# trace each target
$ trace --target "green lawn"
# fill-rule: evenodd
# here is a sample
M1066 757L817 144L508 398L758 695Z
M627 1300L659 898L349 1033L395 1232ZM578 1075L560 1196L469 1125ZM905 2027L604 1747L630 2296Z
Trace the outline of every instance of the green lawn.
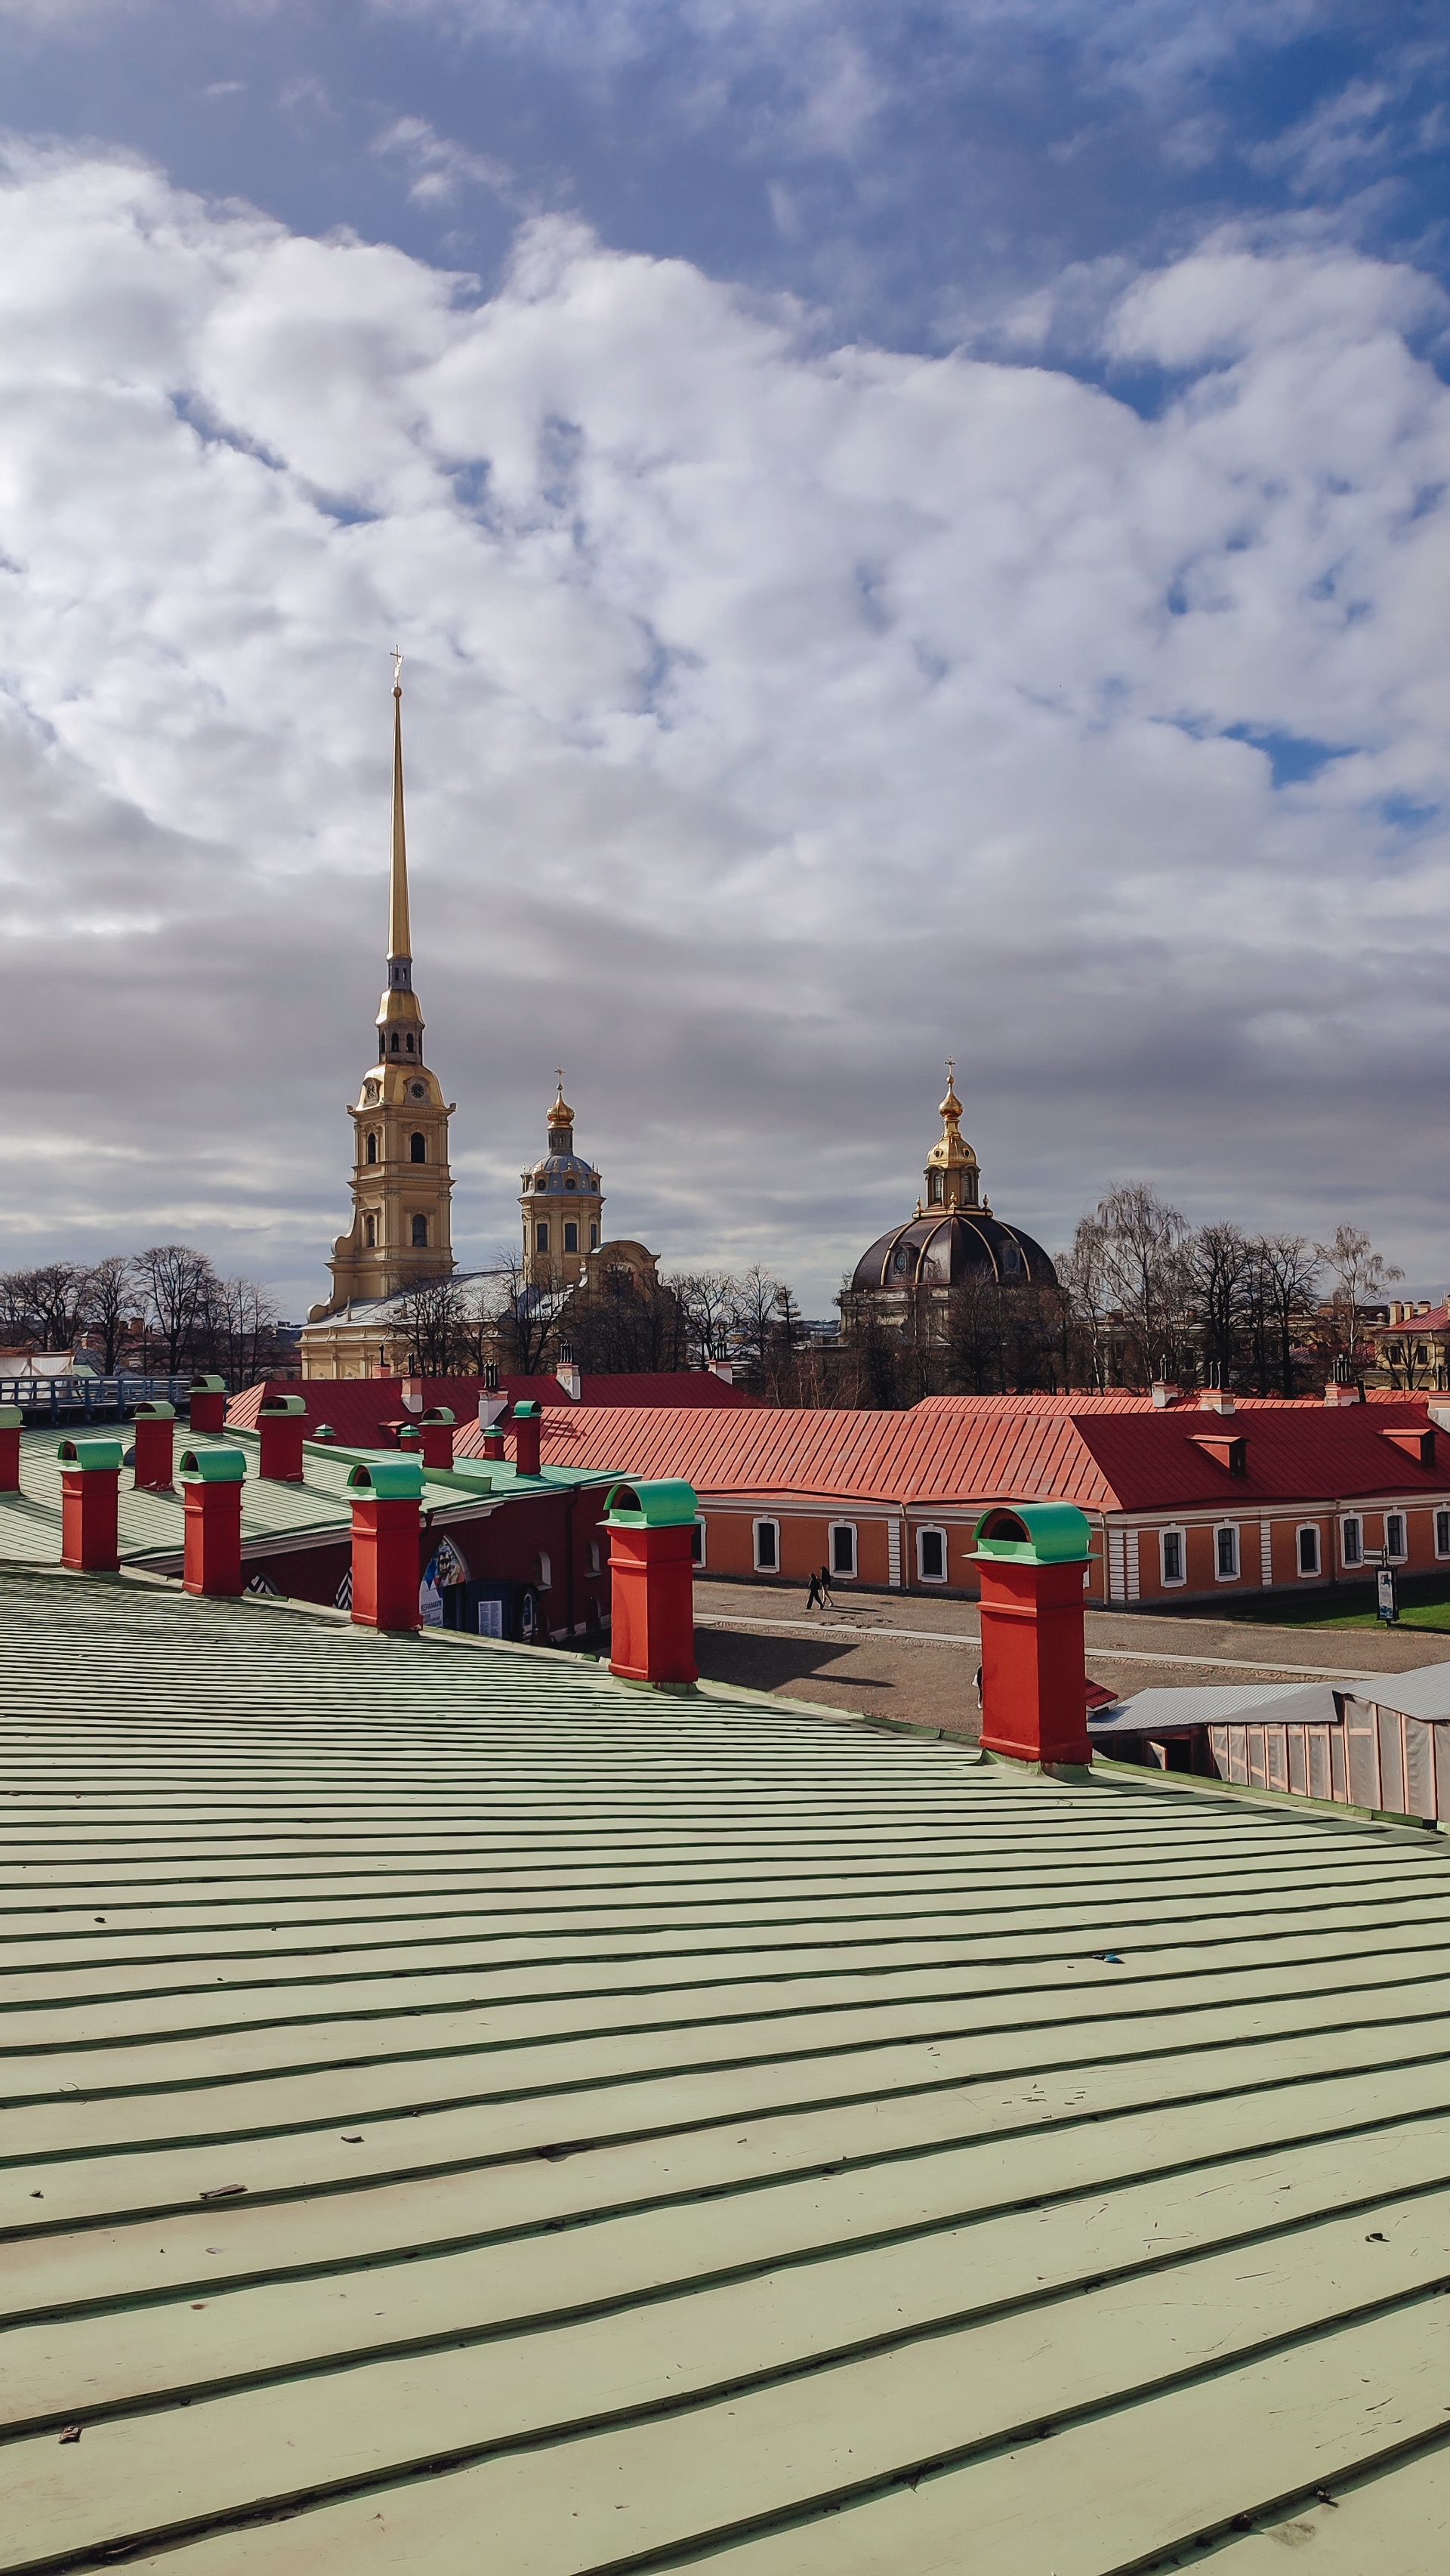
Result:
M1378 1626L1372 1585L1340 1585L1329 1591L1319 1588L1303 1594L1275 1594L1253 1602L1239 1601L1221 1614L1237 1622L1323 1629L1368 1629ZM1450 1575L1433 1575L1402 1582L1400 1589L1400 1627L1450 1633Z

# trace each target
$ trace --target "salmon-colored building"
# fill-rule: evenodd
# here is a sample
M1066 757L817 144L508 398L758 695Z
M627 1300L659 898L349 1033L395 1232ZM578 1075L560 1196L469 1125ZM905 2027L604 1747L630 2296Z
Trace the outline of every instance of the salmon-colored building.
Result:
M1157 1606L1359 1581L1382 1553L1407 1575L1450 1569L1450 1406L1411 1395L1364 1404L1351 1389L1332 1389L1324 1402L1239 1401L1214 1392L1175 1401L1123 1395L932 1399L907 1412L631 1409L627 1418L607 1407L545 1414L544 1459L580 1467L628 1460L633 1475L687 1477L700 1499L696 1560L714 1576L802 1586L824 1565L835 1587L976 1594L972 1527L991 1502L1075 1502L1093 1527L1088 1595L1101 1603ZM472 1428L459 1434L461 1454L479 1441Z

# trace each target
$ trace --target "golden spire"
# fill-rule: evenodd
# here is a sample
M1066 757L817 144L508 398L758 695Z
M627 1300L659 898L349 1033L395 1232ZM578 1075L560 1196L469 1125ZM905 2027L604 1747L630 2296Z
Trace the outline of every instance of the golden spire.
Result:
M974 1207L978 1204L979 1172L974 1149L959 1133L963 1105L955 1090L955 1060L947 1058L948 1086L938 1112L943 1120L942 1135L929 1153L926 1170L928 1207Z
M562 1067L556 1068L557 1096L548 1116L548 1124L551 1130L561 1127L573 1128L574 1112L564 1099L564 1076Z
M407 880L401 716L401 671L404 657L400 649L394 647L394 741L389 958L412 959Z

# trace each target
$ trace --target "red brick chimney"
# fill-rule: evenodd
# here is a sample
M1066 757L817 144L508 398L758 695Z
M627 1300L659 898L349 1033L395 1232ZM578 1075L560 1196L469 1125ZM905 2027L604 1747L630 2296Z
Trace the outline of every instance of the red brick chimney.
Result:
M387 1631L416 1630L420 1625L420 1559L422 1466L412 1457L380 1457L354 1466L347 1480L352 1500L352 1622Z
M212 1597L237 1597L242 1593L241 1510L246 1461L241 1448L227 1447L182 1450L180 1465L184 1507L184 1588L189 1594Z
M421 1419L422 1455L426 1467L451 1471L454 1463L454 1442L455 1416L449 1407L439 1406L426 1410Z
M134 1487L145 1490L170 1490L174 1482L173 1447L175 1416L173 1405L162 1401L137 1404L133 1423L134 1445Z
M74 1571L114 1572L118 1570L118 1490L123 1457L122 1443L118 1438L63 1439L58 1447L62 1487L62 1564Z
M980 1574L982 1659L982 1749L1038 1765L1082 1765L1092 1760L1087 1732L1084 1627L1084 1576L1090 1561L1090 1528L1075 1505L1048 1503L994 1507L977 1522L974 1563Z
M512 1420L515 1441L514 1463L519 1476L538 1477L541 1470L541 1442L543 1419L540 1406L535 1402L527 1400L513 1407Z
M194 1434L220 1434L225 1428L226 1392L224 1379L216 1375L200 1375L191 1380L188 1399L190 1428Z
M307 1410L306 1399L298 1395L266 1397L259 1408L258 1427L260 1446L259 1475L263 1480L301 1483L303 1479L303 1444Z
M698 1679L693 1632L693 1529L698 1515L695 1490L681 1478L615 1485L607 1498L605 1520L611 1536L611 1671L620 1677L659 1686L692 1684Z

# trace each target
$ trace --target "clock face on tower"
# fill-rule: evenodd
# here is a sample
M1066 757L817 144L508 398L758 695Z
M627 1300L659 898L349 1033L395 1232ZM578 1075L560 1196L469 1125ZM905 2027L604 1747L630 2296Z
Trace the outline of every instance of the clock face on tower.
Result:
M415 1100L424 1100L428 1096L425 1084L415 1082L410 1087L410 1096Z

